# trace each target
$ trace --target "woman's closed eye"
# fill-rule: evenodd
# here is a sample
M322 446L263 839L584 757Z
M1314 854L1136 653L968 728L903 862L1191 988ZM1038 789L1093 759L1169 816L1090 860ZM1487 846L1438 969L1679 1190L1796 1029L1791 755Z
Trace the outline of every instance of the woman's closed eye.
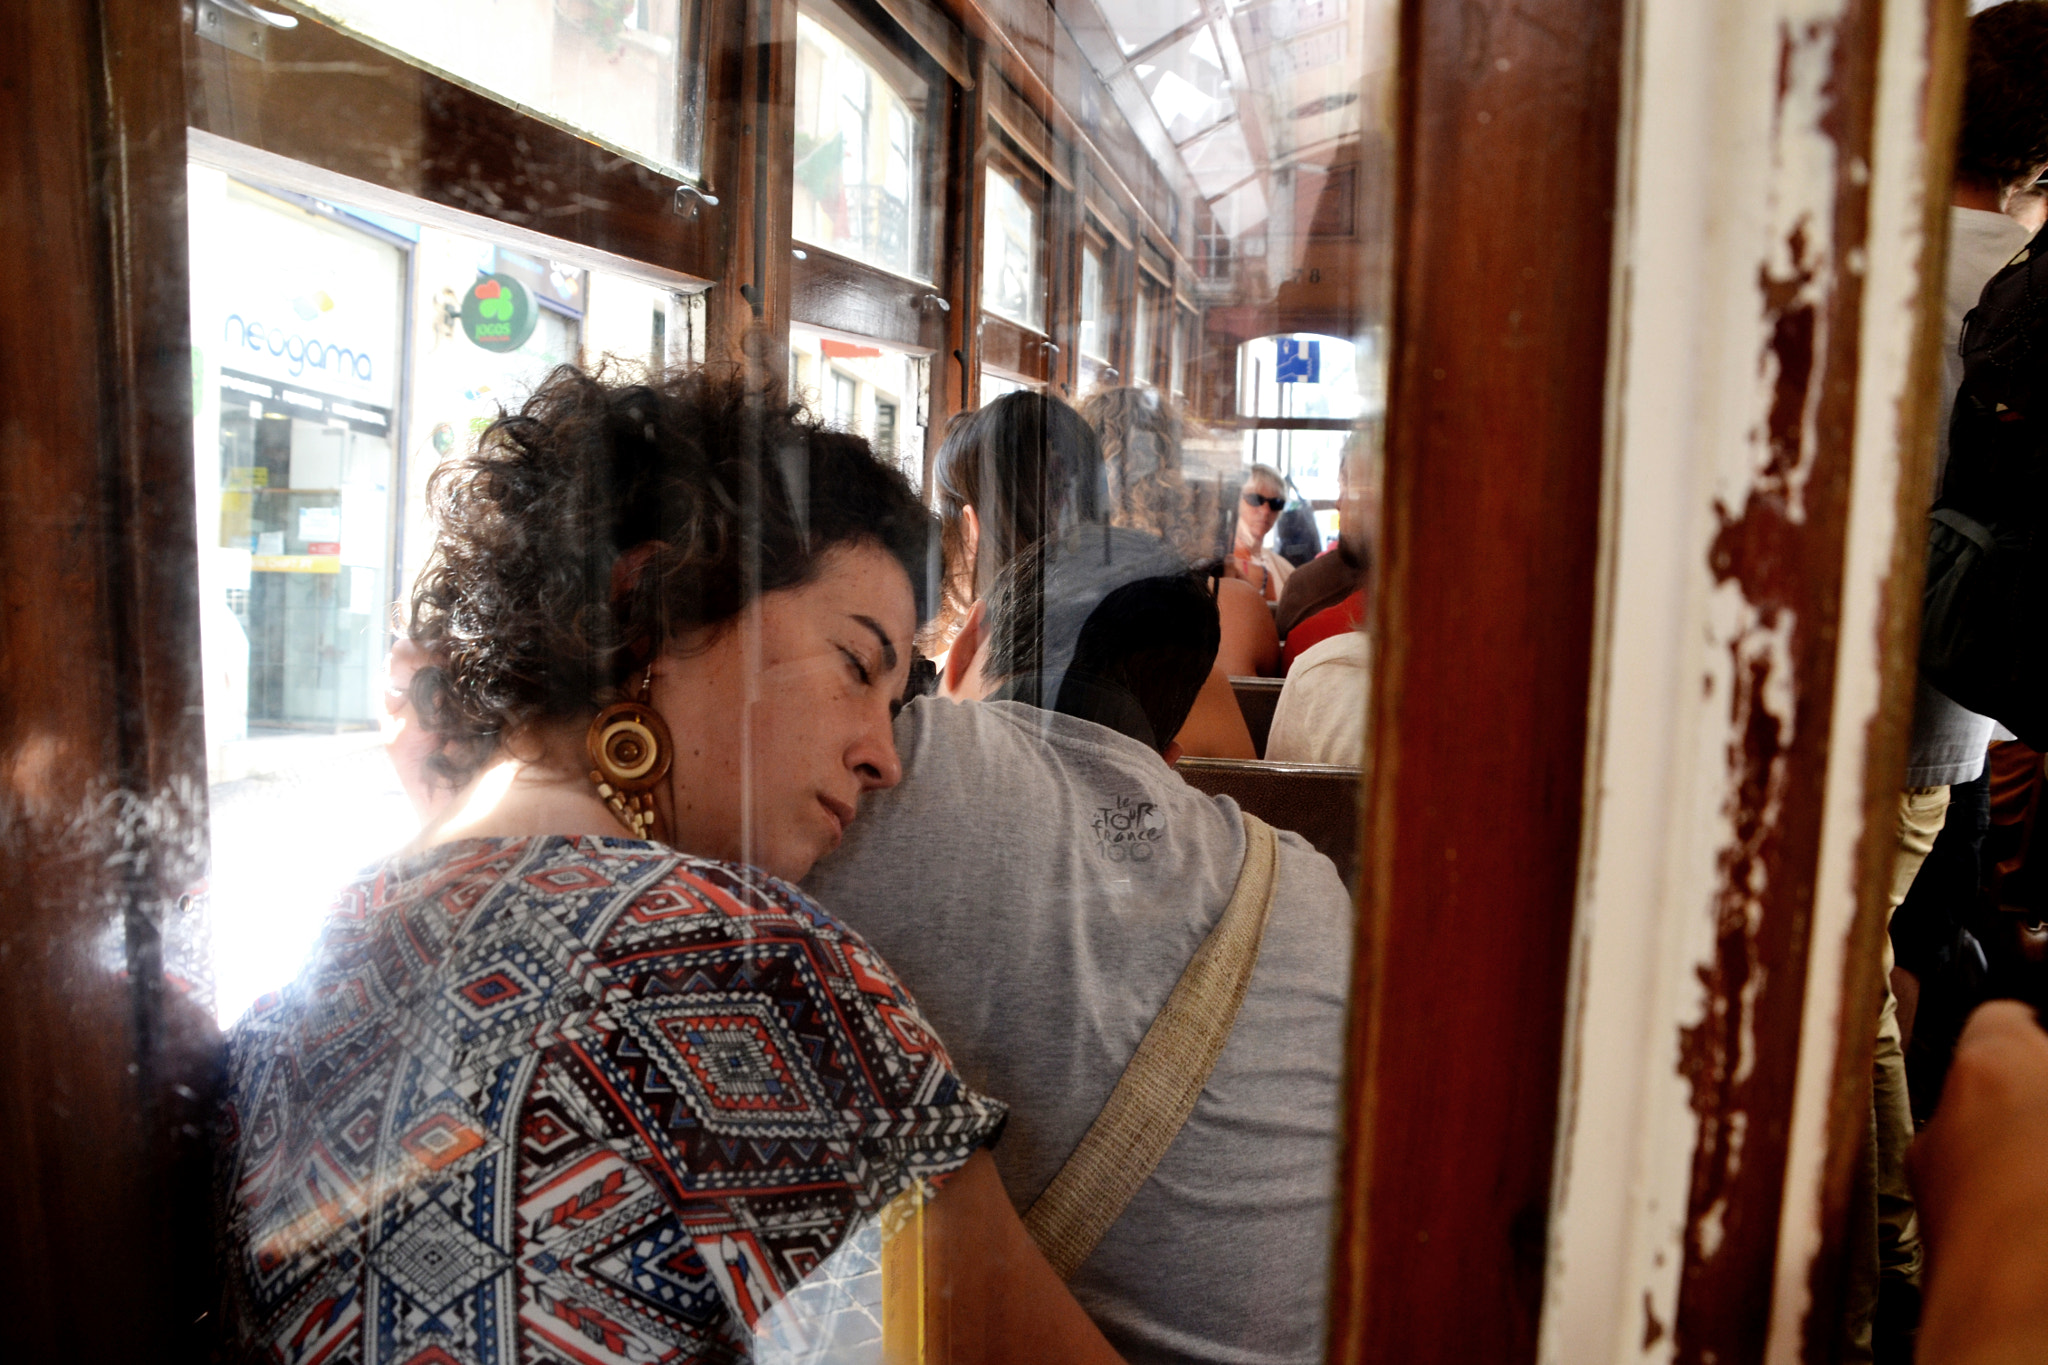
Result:
M862 686L870 686L873 681L873 674L867 663L853 650L841 644L838 648L857 677Z

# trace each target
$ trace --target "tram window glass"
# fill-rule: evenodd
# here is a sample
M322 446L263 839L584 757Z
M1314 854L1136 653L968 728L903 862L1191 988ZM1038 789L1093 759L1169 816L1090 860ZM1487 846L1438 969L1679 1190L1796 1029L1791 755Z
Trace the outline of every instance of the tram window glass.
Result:
M1188 392L1188 381L1193 355L1199 343L1199 317L1191 307L1177 307L1173 334L1170 377L1170 391L1178 399L1185 402Z
M1118 259L1114 242L1091 221L1082 235L1077 301L1078 393L1086 394L1102 384L1118 382L1121 374L1112 363L1116 339L1115 308Z
M1167 288L1147 272L1140 270L1137 303L1133 315L1133 331L1131 363L1133 381L1142 384L1155 384L1159 378L1158 351L1165 338Z
M847 15L828 7L806 7L798 16L792 235L797 239L915 279L930 280L926 110L931 86Z
M1078 341L1082 356L1100 361L1107 358L1107 330L1104 315L1104 251L1099 242L1091 237L1083 243L1080 282Z
M307 10L404 57L615 148L658 169L694 177L701 164L699 44L692 38L700 7L691 0L565 0L552 4L506 4L491 0L308 0Z
M1245 461L1266 463L1291 477L1305 497L1333 501L1339 494L1340 457L1348 432L1328 429L1331 419L1377 418L1385 407L1375 332L1357 341L1314 333L1263 337L1246 342L1239 348L1239 415L1252 418L1281 419L1276 424L1243 432Z
M1042 180L1025 169L1020 159L1003 151L992 153L986 173L982 301L986 310L1038 331L1045 326L1045 298L1042 245L1045 193Z
M1207 554L1218 555L1245 460L1278 461L1319 504L1337 497L1329 453L1354 434L1336 426L1376 412L1379 308L1361 246L1364 198L1348 201L1331 164L1361 158L1375 103L1335 98L1360 83L1355 68L1299 69L1244 11L1187 0L1106 0L1101 9L1116 38L1079 55L1098 66L1033 85L993 44L979 63L955 63L926 15L915 42L887 16L921 12L914 0L774 0L772 32L793 34L777 124L794 135L762 152L768 186L793 187L787 232L810 253L759 253L789 287L756 292L747 253L716 254L729 226L753 221L752 156L715 190L727 202L671 208L674 185L634 164L600 156L643 194L631 203L564 191L562 204L513 205L503 164L439 182L393 173L366 202L275 192L242 160L194 171L192 317L204 399L195 457L208 542L203 574L219 1010L224 1021L297 970L333 888L416 833L419 821L380 749L381 656L432 539L424 514L427 478L559 361L632 369L750 352L733 337L786 328L790 397L833 426L859 434L926 489L925 452L953 410L1028 390L1074 402L1119 387L1128 414L1157 413L1163 396L1180 398L1158 466L1195 487ZM363 0L320 0L358 36L307 46L306 83L325 79L313 57L409 55L497 98L457 92L500 149L529 134L573 143L543 119L575 128L659 169L690 171L698 160L683 107L627 127L646 41L624 39L616 65L576 64L593 22L620 11L623 30L678 34L666 88L691 92L702 51L743 51L736 32L686 39L699 8L635 0L543 0L518 40L524 65L489 69L449 46L446 16ZM224 363L226 291L261 287L265 319L322 339L297 351L306 368L367 355L388 393L338 389ZM275 581L320 598L334 625L280 652L269 691L327 705L308 720L258 710L251 645L276 609L259 592ZM255 64L214 54L199 129L216 142L262 134L229 97L254 86L284 110L291 63ZM1331 388L1340 346L1354 346L1356 403L1332 391L1313 416L1304 380L1278 395L1278 344L1314 329ZM1321 1320L1315 1270L1304 1272L1281 1328L1312 1336ZM309 134L256 148L274 160L363 150ZM977 128L940 114L972 77L990 114ZM687 240L696 281L674 279L652 263L672 236ZM1315 0L1314 8L1362 29L1370 1ZM261 217L254 254L225 225L229 209ZM390 316L349 340L373 284ZM471 305L488 286L492 319L518 323L485 339ZM987 168L982 185L941 186L939 166ZM369 173L339 154L319 165L332 179ZM1347 820L1318 843L1348 861ZM1317 1054L1335 1096L1340 1046ZM1126 121L1117 138L1088 136L1096 118ZM1085 94L1066 109L1044 106L1048 89ZM243 253L278 261L237 281ZM415 160L445 156L426 127ZM714 109L738 128L754 110ZM1069 832L1092 851L1100 826ZM381 408L385 446L366 427Z

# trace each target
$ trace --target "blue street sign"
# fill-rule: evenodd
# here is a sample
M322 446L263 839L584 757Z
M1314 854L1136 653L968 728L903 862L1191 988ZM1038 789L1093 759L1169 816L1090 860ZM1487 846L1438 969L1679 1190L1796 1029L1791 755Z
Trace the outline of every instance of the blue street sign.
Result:
M1279 383L1318 383L1320 367L1320 341L1283 336L1277 339L1277 355L1274 380Z

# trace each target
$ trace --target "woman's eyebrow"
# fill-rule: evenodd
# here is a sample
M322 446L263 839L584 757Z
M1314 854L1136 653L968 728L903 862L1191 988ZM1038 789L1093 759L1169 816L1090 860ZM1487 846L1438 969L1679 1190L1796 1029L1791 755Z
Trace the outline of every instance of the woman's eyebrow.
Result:
M878 622L868 616L860 614L851 614L853 619L863 625L875 635L883 651L883 668L885 672L893 670L898 661L898 654L892 638Z

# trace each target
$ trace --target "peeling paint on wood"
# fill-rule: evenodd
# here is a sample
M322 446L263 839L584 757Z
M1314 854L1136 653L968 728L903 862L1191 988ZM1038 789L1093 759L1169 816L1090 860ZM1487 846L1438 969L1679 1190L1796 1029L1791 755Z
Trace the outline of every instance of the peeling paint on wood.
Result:
M1726 823L1713 883L1714 947L1698 971L1701 993L1698 1020L1680 1031L1678 1067L1689 1088L1696 1127L1673 1352L1679 1363L1758 1359L1767 1335L1790 1117L1802 1036L1812 899L1825 791L1846 496L1856 384L1862 272L1837 268L1846 253L1860 254L1866 215L1869 53L1872 34L1864 5L1787 5L1780 20L1768 219L1775 224L1756 274L1759 387L1747 475L1718 497L1706 565L1714 583L1710 619L1726 660L1721 819Z

